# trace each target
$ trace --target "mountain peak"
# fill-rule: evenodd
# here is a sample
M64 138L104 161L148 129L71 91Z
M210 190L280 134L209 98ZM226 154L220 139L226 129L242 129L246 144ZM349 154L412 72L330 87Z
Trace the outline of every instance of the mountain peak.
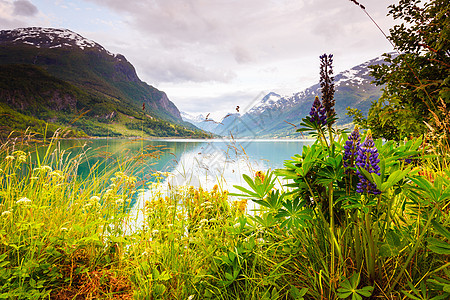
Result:
M270 92L270 93L263 97L264 98L260 101L265 103L268 102L273 101L277 101L281 96L278 94L274 92Z
M37 47L38 48L74 48L76 47L82 50L89 49L95 49L101 52L105 52L112 56L116 56L105 49L99 44L82 36L79 34L67 29L46 28L40 27L30 27L26 28L20 28L9 30L0 30L0 44L25 44Z

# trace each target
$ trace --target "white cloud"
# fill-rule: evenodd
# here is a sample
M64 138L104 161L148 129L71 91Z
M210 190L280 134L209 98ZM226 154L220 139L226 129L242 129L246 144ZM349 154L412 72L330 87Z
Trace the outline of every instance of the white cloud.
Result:
M68 28L98 42L112 52L124 54L135 67L141 79L167 92L170 99L183 109L190 112L200 111L205 112L232 107L244 101L250 101L262 91L273 91L289 94L310 86L318 80L319 66L319 55L332 52L335 56L335 73L342 71L393 49L363 11L350 1L318 0L147 0L131 1L115 0L53 1L31 0L39 10L39 14L22 19L13 17L13 0L0 0L0 26L8 28L18 24L32 26L51 26ZM391 0L377 0L364 3L367 11L386 32L393 25L392 17L386 17ZM63 9L63 5L72 9Z
M170 81L194 81L209 80L228 81L230 76L208 76L207 70L220 69L222 74L231 74L238 65L246 64L250 65L265 64L269 62L284 61L304 56L317 56L324 52L330 52L336 50L366 53L368 49L375 53L379 44L383 44L383 38L375 26L359 8L349 1L311 0L231 0L227 1L215 0L146 0L134 1L112 0L88 0L99 5L105 6L125 16L130 27L142 35L141 48L147 48L147 38L153 44L158 41L159 52L171 53L171 59L166 59L167 71L163 78ZM365 6L379 21L382 26L389 21L384 17L387 11L388 0L380 0ZM173 61L178 59L182 67L187 68L182 72L175 70ZM146 72L150 77L158 74ZM205 77L199 74L205 70Z

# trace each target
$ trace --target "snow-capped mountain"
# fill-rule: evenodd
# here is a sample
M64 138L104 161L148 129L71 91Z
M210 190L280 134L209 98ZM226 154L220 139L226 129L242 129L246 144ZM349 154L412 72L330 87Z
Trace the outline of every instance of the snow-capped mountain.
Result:
M71 126L79 128L89 135L137 135L138 123L144 120L148 127L143 130L150 136L185 136L196 133L197 129L192 125L182 121L178 108L170 101L165 93L140 80L133 65L123 55L110 53L103 46L72 31L65 29L31 27L0 31L0 79L6 80L0 90L0 102L18 113L23 114L57 124L67 124L68 120L77 119ZM117 132L111 128L107 129L109 124L121 124ZM81 119L73 117L83 111Z
M290 96L282 96L273 92L266 95L245 114L239 120L240 124L233 125L236 131L233 135L243 137L275 137L296 136L294 125L298 124L302 118L308 114L315 96L321 96L321 91L319 83ZM335 107L338 118L338 124L343 125L351 122L350 117L346 115L347 107L358 108L366 115L371 104L381 96L381 88L370 83L373 79L370 74L369 66L384 63L383 57L378 57L358 65L348 70L341 72L334 76L336 106Z
M109 53L111 56L115 56L99 44L82 36L79 34L67 29L48 28L36 27L30 27L26 28L21 28L10 30L0 30L0 43L4 43L8 42L12 44L26 44L34 46L38 48L67 48L76 47L83 50L87 48L94 48L100 51Z
M208 118L202 114L195 116L191 114L181 111L180 113L183 120L183 121L188 122L203 130L214 133L216 128L218 124L219 123L215 121L208 116Z
M289 96L281 96L273 92L271 92L263 97L259 102L248 111L249 114L261 113L268 109L273 110L279 110L296 106L312 96L320 96L320 85L317 84L304 90ZM365 86L370 84L373 79L370 74L369 66L383 63L383 57L377 57L354 67L348 70L341 72L334 76L334 81L336 93L343 91L349 86L355 87L358 90L365 92Z
M180 110L180 114L183 120L184 121L189 122L194 124L195 123L199 123L205 120L205 116L202 114L195 116L191 114L181 111Z

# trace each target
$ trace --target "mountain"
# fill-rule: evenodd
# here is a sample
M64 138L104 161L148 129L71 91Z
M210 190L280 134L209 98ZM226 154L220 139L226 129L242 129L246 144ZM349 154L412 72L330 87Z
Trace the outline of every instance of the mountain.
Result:
M215 132L215 128L217 127L217 122L212 119L208 117L208 118L202 114L195 116L192 115L188 113L181 111L181 115L182 119L186 122L188 122L205 131L211 132L211 133Z
M133 66L123 55L113 54L97 43L67 29L31 27L0 31L0 132L4 135L13 130L22 129L29 125L35 130L47 122L52 130L58 127L70 129L73 135L110 136L182 136L206 137L206 134L189 123L183 121L177 107L170 101L165 93L140 80ZM17 121L11 123L11 118Z
M294 125L298 125L303 117L309 114L310 109L316 95L321 97L321 91L319 83L290 96L282 96L273 92L270 93L265 96L241 117L235 118L233 123L227 129L236 137L258 138L277 137L301 137L301 135L295 132ZM384 63L383 57L379 57L356 66L334 76L335 92L334 96L336 101L335 107L338 118L337 125L342 126L351 123L351 118L345 114L348 107L360 109L366 115L372 103L372 102L378 100L382 93L380 87L372 84L373 78L370 74L369 66Z

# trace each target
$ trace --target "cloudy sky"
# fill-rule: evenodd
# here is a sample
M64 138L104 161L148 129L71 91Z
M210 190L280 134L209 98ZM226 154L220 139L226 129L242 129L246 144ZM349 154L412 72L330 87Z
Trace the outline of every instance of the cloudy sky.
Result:
M212 113L216 115L230 111L238 104L242 108L250 106L263 94L273 91L287 96L319 82L319 54L334 53L335 74L394 49L362 10L349 0L77 0L0 0L0 29L34 26L44 27L67 28L101 44L111 52L124 54L135 67L141 79L167 93L170 99L183 111L191 113ZM399 2L394 0L361 0L367 11L386 33L393 24L392 17L387 17L388 5Z

